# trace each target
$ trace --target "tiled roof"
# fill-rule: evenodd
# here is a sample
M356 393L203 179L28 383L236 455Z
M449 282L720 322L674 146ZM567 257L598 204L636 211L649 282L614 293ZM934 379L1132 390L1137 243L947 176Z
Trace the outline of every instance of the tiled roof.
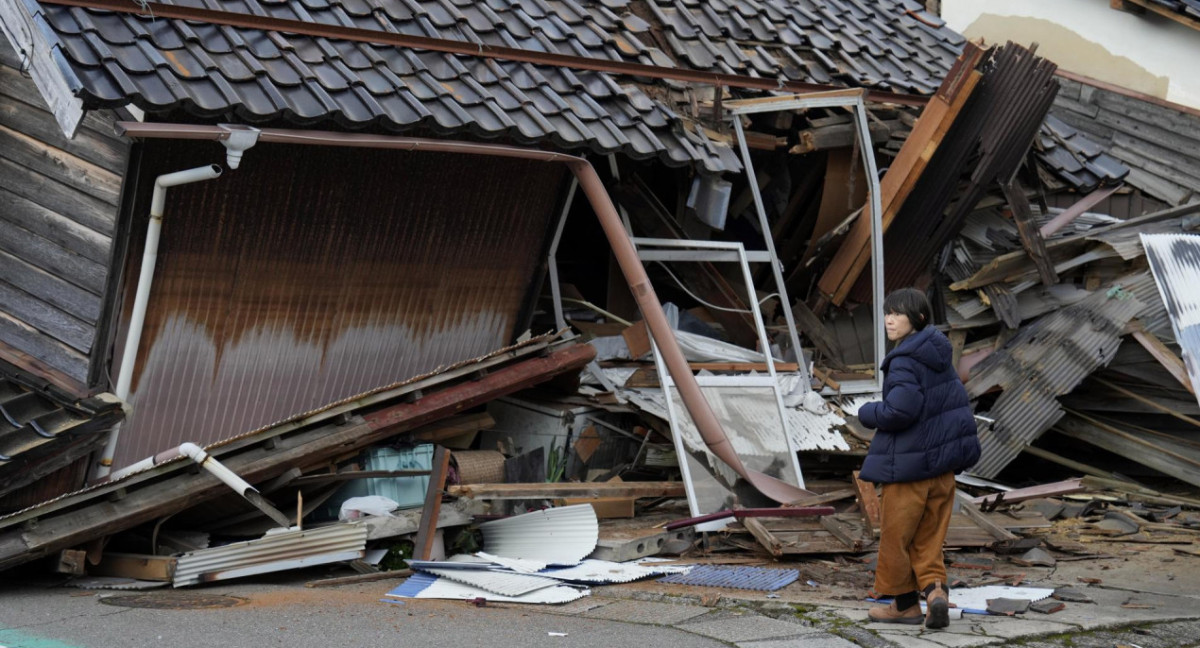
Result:
M1105 147L1089 138L1053 115L1047 115L1034 144L1038 156L1058 176L1072 185L1078 191L1091 191L1100 186L1108 186L1118 183L1130 174L1130 169L1105 151Z
M109 397L77 400L14 369L0 367L0 496L44 476L31 474L42 460L68 446L81 444L85 449L103 441L100 434L110 428L123 414L119 402Z
M700 69L843 86L880 88L904 93L933 94L966 40L936 16L926 13L921 3L911 0L653 0L643 3L618 3L640 15L639 6L645 6L653 20L665 26L661 39L678 65ZM652 43L645 20L638 19L631 35Z
M621 152L638 159L657 158L671 165L698 164L709 172L740 168L729 150L684 127L678 114L628 79L608 74L267 31L84 9L23 0L52 45L60 46L68 82L91 108L133 104L153 115L183 112L206 119L313 124L333 122L352 129L425 130L441 134L461 133L605 153ZM185 0L179 4L268 17L618 61L709 70L794 81L868 87L906 93L931 93L947 70L963 40L913 0L578 0L206 0Z

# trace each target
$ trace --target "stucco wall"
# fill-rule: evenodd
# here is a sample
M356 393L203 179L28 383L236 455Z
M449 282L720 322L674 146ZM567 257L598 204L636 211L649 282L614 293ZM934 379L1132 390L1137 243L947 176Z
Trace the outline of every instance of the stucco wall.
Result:
M1194 73L1200 57L1200 32L1151 13L1138 15L1112 9L1106 0L942 0L942 14L949 26L971 39L982 38L989 43L1010 40L1026 45L1035 42L1039 45L1038 53L1054 61L1063 69L1200 109L1200 76Z

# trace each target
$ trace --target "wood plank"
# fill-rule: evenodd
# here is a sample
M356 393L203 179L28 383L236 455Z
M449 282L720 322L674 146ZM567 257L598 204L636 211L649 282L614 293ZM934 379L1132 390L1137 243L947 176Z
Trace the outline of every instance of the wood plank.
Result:
M880 528L881 520L881 503L875 488L874 484L859 479L859 471L853 471L852 476L856 487L858 504L865 520L873 534L875 530Z
M820 522L824 528L846 546L849 550L857 552L862 550L863 546L862 540L857 538L852 537L851 531L833 516L824 516L820 518Z
M1180 413L1172 409L1159 404L1153 400L1142 395L1097 376L1093 376L1092 380L1137 401L1141 402L1163 413L1174 417L1197 427L1200 427L1200 420L1191 417Z
M0 358L32 373L45 378L72 393L82 395L86 393L88 358L69 346L56 341L36 329L0 311Z
M1107 450L1196 486L1200 486L1200 462L1193 456L1187 456L1146 438L1145 434L1133 434L1108 425L1079 413L1067 410L1069 414L1058 422L1053 429L1067 435Z
M428 470L400 470L394 471L378 470L376 471L346 471L329 474L319 474L303 476L292 480L291 485L298 486L302 485L321 484L362 479L391 478L425 476L433 474Z
M743 527L772 555L777 557L782 556L784 552L782 542L777 538L757 518L745 518L740 521Z
M450 452L442 446L437 446L432 459L432 471L429 481L423 508L421 524L414 542L413 557L419 560L430 560L432 556L433 544L436 537L436 531L442 503L443 492L449 472Z
M1145 329L1140 321L1134 320L1129 325L1133 330L1132 335L1137 342L1144 348L1190 393L1196 395L1195 388L1190 379L1186 367L1180 357L1170 350L1156 335Z
M1014 503L1044 497L1052 497L1085 491L1086 487L1082 486L1081 477L1057 482L1016 489L995 494L971 498L972 503L989 509L995 506L999 499L1006 503Z
M28 173L36 174L81 191L115 208L119 201L122 182L121 176L72 155L50 144L0 125L0 156L25 167Z
M88 259L72 251L19 227L8 224L0 227L0 249L45 271L97 295L102 295L108 273L107 266ZM4 207L4 192L0 189L0 208Z
M824 356L825 364L835 369L844 369L846 365L842 350L835 337L824 323L803 300L796 299L792 308L793 317L800 332L811 341L820 353Z
M490 414L483 412L460 416L417 429L407 435L409 439L434 443L494 427L496 421Z
M20 320L31 327L77 350L82 354L89 354L95 335L95 329L90 325L54 307L22 290L18 290L0 280L0 303L9 317Z
M73 155L114 173L124 174L128 163L129 141L115 135L114 120L109 114L100 115L90 111L72 139L67 139L59 128L56 118L47 109L33 82L22 77L17 70L0 65L0 96L8 97L9 101L0 101L0 124L11 129L44 142L50 143Z
M177 559L170 556L105 552L99 563L89 568L90 575L129 578L140 580L169 582L173 579L176 568Z
M1043 284L1048 287L1058 283L1059 279L1048 253L1043 239L1033 217L1032 210L1025 191L1016 177L1005 183L1001 183L1001 189L1007 200L1024 249L1033 261Z
M975 68L984 52L969 42L934 97L929 100L915 126L880 182L881 215L883 234L887 230L940 145L950 127L967 102L982 76ZM818 283L821 296L838 305L842 304L870 260L871 218L865 213L857 220Z
M100 317L102 303L99 296L78 287L40 269L0 249L0 277L9 284L91 327Z
M30 173L20 164L0 156L0 186L9 191L54 212L65 215L107 236L112 236L115 226L115 210L114 206L69 186L37 174Z
M523 357L513 363L511 353L459 368L404 387L404 392L439 384L439 388L413 403L389 403L363 417L354 416L347 422L332 422L302 430L290 424L222 446L218 458L231 470L253 484L273 478L293 466L317 467L331 452L344 453L360 449L419 426L551 379L555 375L578 370L594 359L594 351L585 345L568 345L543 356ZM128 529L178 510L182 504L191 505L229 493L228 488L208 472L197 474L178 472L179 468L165 464L160 468L153 468L114 485L104 486L79 496L61 498L45 506L0 520L0 570L124 529ZM452 377L466 375L484 365L505 363L477 380L446 385ZM119 488L128 491L125 497L115 500L101 499ZM513 350L523 355L545 348L543 344ZM264 447L265 439L276 439L275 448ZM21 523L36 518L37 524L25 529ZM82 504L66 514L62 508ZM353 406L364 407L361 400Z
M450 495L480 499L546 499L604 497L631 497L635 498L658 497L686 497L686 491L682 482L590 482L584 483L474 484L451 485L447 489Z
M857 126L852 120L845 123L824 125L797 131L798 142L787 151L792 154L805 154L821 150L836 149L847 150L857 142ZM869 136L873 145L878 145L888 140L893 129L900 129L900 124L898 120L887 122L870 121L868 125Z
M1017 540L1017 536L990 519L983 513L964 495L960 492L956 492L956 499L963 514L997 541Z
M99 264L107 265L110 255L112 244L111 237L76 221L71 216L52 211L26 198L4 188L4 183L0 181L0 213L3 219L15 224L60 246ZM110 215L115 218L117 209L113 208Z

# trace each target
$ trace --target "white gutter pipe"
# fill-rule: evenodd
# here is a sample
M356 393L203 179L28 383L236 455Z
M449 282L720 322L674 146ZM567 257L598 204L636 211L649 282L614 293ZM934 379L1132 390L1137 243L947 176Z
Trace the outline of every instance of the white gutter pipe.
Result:
M175 186L214 179L221 175L223 169L215 163L195 168L162 175L156 179L152 198L149 222L134 304L115 390L115 395L123 401L128 402L134 368L143 328L156 262L167 189ZM109 476L122 424L118 422L111 431L100 460L92 478L99 480Z
M290 527L291 521L281 512L264 499L255 488L222 464L195 443L188 442L181 445L135 463L111 474L111 479L115 480L136 472L185 456L213 475L285 528Z

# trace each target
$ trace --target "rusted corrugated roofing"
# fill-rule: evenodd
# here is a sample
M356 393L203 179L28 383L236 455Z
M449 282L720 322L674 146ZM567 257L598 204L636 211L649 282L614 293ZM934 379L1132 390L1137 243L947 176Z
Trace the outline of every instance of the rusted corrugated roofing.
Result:
M477 356L507 344L523 331L542 257L564 183L564 168L532 161L481 158L465 170L453 155L259 143L236 170L215 181L173 189L162 233L154 285L129 399L134 411L122 430L113 467L119 468L184 442L205 445L370 388ZM150 177L212 155L212 143L151 140L145 144L143 168ZM127 277L137 277L143 228L135 226ZM145 196L140 196L134 214L145 214Z
M996 388L1004 391L987 412L977 412L994 420L994 425L980 433L983 456L970 473L989 478L994 477L1028 445L1064 415L1056 397L1071 391L1090 374L1111 361L1120 345L1125 324L1141 312L1156 309L1158 300L1145 272L1116 281L1111 288L1096 291L1091 297L1047 315L1024 328L1002 348L985 359L976 367L966 385L970 398L975 399Z

